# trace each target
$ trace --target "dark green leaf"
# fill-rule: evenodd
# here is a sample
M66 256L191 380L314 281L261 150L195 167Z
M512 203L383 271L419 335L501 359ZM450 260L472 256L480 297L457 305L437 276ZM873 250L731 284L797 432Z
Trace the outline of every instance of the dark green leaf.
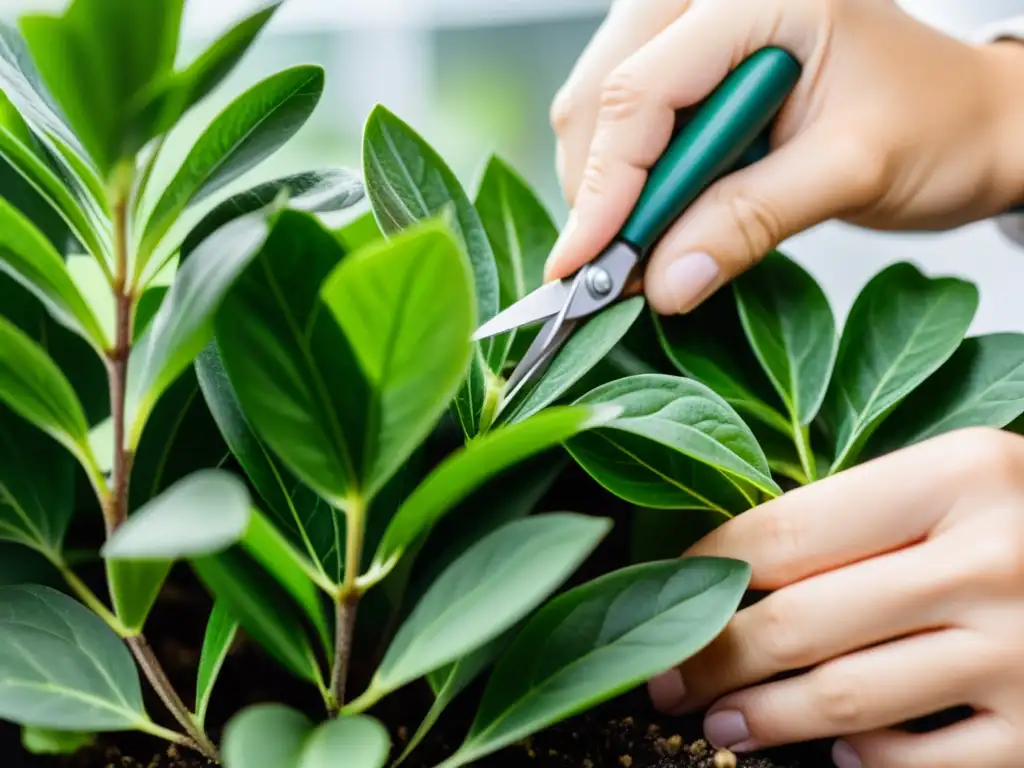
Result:
M47 558L34 549L30 549L21 544L0 541L0 587L30 584L48 586L58 590L67 589L66 582L59 572Z
M1024 335L1017 333L997 333L965 339L955 353L930 377L907 397L886 420L870 441L866 450L867 455L877 456L962 428L981 426L1003 428L1024 413Z
M94 734L86 732L65 731L32 727L25 727L22 732L22 744L26 751L32 754L43 755L72 755L95 741Z
M450 403L464 377L471 354L470 338L474 330L474 302L470 271L464 255L445 228L435 223L416 227L382 245L366 248L344 260L329 277L321 291L322 299L340 325L372 389L359 483L367 499L375 495L433 428Z
M580 398L578 404L611 404L622 414L595 432L572 439L567 447L584 469L613 493L637 505L658 508L709 508L728 514L753 506L749 485L773 496L782 493L770 475L769 465L753 434L727 402L698 381L659 374L646 374L613 381Z
M733 615L749 583L750 567L740 561L712 558L689 558L630 567L607 575L557 597L531 619L503 655L491 677L466 741L453 757L441 764L445 768L466 765L522 738L627 691L699 652L721 632Z
M366 693L352 704L359 711L389 693L472 652L503 634L554 592L578 568L611 529L611 520L566 513L531 517L510 523L480 540L444 571L416 606L391 643Z
M199 138L178 172L154 207L145 227L136 271L141 270L152 253L186 207L205 198L246 173L283 146L305 123L317 105L324 86L324 71L317 66L298 66L283 71L259 83L239 97L220 114Z
M830 379L838 342L834 319L827 297L812 276L796 263L775 251L733 284L740 318L751 347L788 410L795 427L806 426L814 420L821 406Z
M506 422L518 422L526 419L555 402L588 372L604 359L609 352L627 332L643 310L644 298L637 296L615 304L590 319L574 333L554 358L542 378L506 405L502 420Z
M155 286L145 290L139 299L136 309L135 321L133 331L133 344L137 344L139 340L157 313L169 289L167 286Z
M32 586L0 587L0 696L0 717L24 725L56 729L100 732L140 728L145 730L149 722L144 710L138 674L128 649L99 617L66 595L46 587Z
M156 315L131 353L128 368L127 394L128 448L137 446L146 421L159 398L213 337L214 317L228 290L253 259L267 240L270 229L265 214L260 211L231 222L205 241L197 252L182 266Z
M343 506L349 493L358 490L371 393L350 344L320 297L320 286L344 256L338 242L309 214L286 211L280 214L264 248L228 294L216 319L216 340L223 364L243 412L260 437L302 481L337 506Z
M551 408L524 422L498 429L470 443L447 458L417 488L401 506L385 532L375 556L373 570L384 573L390 570L408 547L465 497L492 476L516 463L557 445L582 432L608 423L619 415L620 409L614 406L580 407Z
M909 263L897 263L877 274L859 294L848 316L840 344L833 379L822 415L835 447L831 472L837 472L854 462L865 442L893 409L948 359L960 344L971 323L978 304L978 290L971 284L955 278L929 278Z
M340 755L344 757L344 768L382 768L386 765L391 745L387 730L378 721L365 716L343 717L315 727L303 714L282 705L262 704L245 709L228 723L224 740L224 759L226 768L327 768L338 764Z
M630 514L630 563L640 563L677 558L704 537L722 524L722 515L712 510L690 510L685 515L674 509L635 508Z
M196 718L200 725L204 724L212 692L225 660L237 634L239 624L222 603L216 602L209 617L204 638L197 677L196 700Z

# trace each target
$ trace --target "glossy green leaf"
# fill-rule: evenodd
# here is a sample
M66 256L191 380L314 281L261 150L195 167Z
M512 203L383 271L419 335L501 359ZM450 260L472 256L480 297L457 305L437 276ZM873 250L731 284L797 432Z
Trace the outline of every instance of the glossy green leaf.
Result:
M101 732L140 728L145 729L149 722L144 710L138 674L128 649L99 617L66 595L46 587L32 586L0 587L0 717L24 725L64 730Z
M646 374L613 381L587 394L577 402L590 405L607 404L620 409L620 416L592 433L575 438L567 444L570 452L583 468L607 489L636 505L658 508L708 508L730 514L752 506L748 485L774 496L782 493L770 475L769 465L753 434L727 402L697 381L660 374Z
M21 18L21 28L43 79L76 133L103 174L108 174L120 158L130 156L149 139L131 120L131 102L150 82L171 70L176 55L184 0L153 0L144 4L131 0L74 0L63 16L29 15Z
M759 421L789 438L793 434L790 420L782 413L783 405L752 351L739 319L734 292L720 290L694 311L684 315L653 317L659 340L666 355L681 373L708 386L744 416Z
M274 203L282 193L287 194L287 206L292 209L314 213L326 213L342 210L358 203L365 195L360 179L351 172L340 168L320 169L291 175L260 184L226 199L209 212L189 233L181 245L180 252L182 262L208 237L226 224L248 213L254 212Z
M374 559L374 570L389 571L406 549L466 496L494 475L516 463L555 446L584 431L609 423L619 415L620 409L614 406L552 408L524 422L498 429L470 443L447 458L423 481L401 506L385 532Z
M344 768L382 768L386 765L391 745L388 732L379 722L366 716L344 717L316 726L300 712L278 704L259 704L242 711L230 721L225 731L223 754L226 768L327 768L338 765L339 756L344 756Z
M320 294L351 345L372 390L363 458L360 485L367 497L372 497L430 432L447 408L463 380L471 356L470 338L474 330L474 302L471 275L464 255L443 226L432 224L409 230L388 243L363 249L344 260L326 281Z
M502 421L509 423L523 421L557 401L590 370L600 363L627 332L643 310L644 298L637 296L615 304L596 315L575 331L561 350L557 353L546 371L534 385L528 387L509 403L503 406Z
M197 359L195 366L201 390L225 441L263 501L263 508L269 512L277 525L295 545L302 547L333 581L340 583L342 576L343 522L327 502L298 480L256 435L242 411L224 368L215 344L211 343Z
M559 596L534 615L505 652L490 679L465 743L442 767L463 766L546 727L624 693L699 652L719 634L733 616L749 583L750 567L740 561L712 558L687 558L630 567L599 578Z
M22 745L28 753L39 755L72 755L95 741L94 734L86 732L66 731L32 727L25 727L22 732Z
M835 447L831 472L837 472L854 462L865 442L893 409L948 359L961 343L973 319L978 303L978 288L957 278L929 278L909 263L898 263L887 268L872 278L856 299L847 319L840 344L833 379L822 415Z
M734 283L738 312L751 347L786 407L795 427L810 425L818 413L829 383L838 344L835 322L827 297L812 276L795 262L775 251Z
M260 82L235 100L214 120L198 140L150 214L140 246L138 272L186 207L205 198L241 176L278 150L303 126L317 105L324 86L324 71L317 66L298 66L283 71Z
M344 256L338 241L309 214L286 211L280 214L264 248L228 294L216 319L216 336L219 353L237 399L257 434L303 482L336 505L344 505L347 494L358 489L372 393L350 344L320 297L320 286Z
M88 437L89 427L79 401L68 380L42 348L6 319L0 316L0 401L4 402L15 412L57 440L81 460L89 456Z
M498 637L517 623L558 588L584 561L611 529L611 520L564 513L532 517L510 523L480 540L443 572L419 602L393 639L366 693L352 705L362 708L398 688L470 653Z
M965 339L953 355L930 377L907 397L885 421L867 445L866 455L877 456L959 429L982 426L1001 428L1008 425L1024 412L1024 333L996 333Z
M523 179L501 159L492 156L485 170L475 202L476 207L494 253L499 283L499 307L504 309L542 285L544 264L558 237L558 231L544 206ZM495 341L498 346L504 345L504 350L496 349L494 359L496 371L500 369L516 336L514 331Z
M137 344L159 310L169 290L169 286L154 286L145 290L139 298L136 308L136 313L133 331L133 344Z
M221 602L215 602L206 627L197 676L196 699L196 718L200 725L204 724L213 690L225 660L237 635L239 624Z
M259 211L231 222L205 241L197 252L180 269L158 312L131 353L128 368L127 397L127 420L130 427L128 445L131 449L137 445L147 418L159 398L213 337L215 315L228 290L253 259L267 240L270 230L265 213Z

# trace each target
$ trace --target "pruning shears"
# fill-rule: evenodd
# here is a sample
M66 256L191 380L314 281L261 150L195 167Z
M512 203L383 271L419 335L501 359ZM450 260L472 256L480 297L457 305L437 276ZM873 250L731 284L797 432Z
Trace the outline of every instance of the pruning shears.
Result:
M543 322L543 326L507 381L504 402L508 402L528 383L538 378L582 321L623 298L637 276L637 270L672 223L717 179L759 159L767 153L769 128L801 76L801 65L791 54L774 46L759 50L741 63L694 112L650 171L645 186L623 229L599 256L568 278L547 283L479 326L472 339L479 340Z

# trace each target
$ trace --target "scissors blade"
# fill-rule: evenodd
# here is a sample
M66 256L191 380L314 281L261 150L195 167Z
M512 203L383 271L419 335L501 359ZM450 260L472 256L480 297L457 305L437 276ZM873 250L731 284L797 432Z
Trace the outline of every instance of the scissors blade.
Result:
M500 414L504 409L528 383L535 381L542 375L575 329L578 321L568 320L559 323L559 318L555 317L547 321L509 378L498 413Z
M480 326L472 337L473 342L504 333L516 328L532 325L557 315L567 303L571 294L572 280L547 283L510 306Z

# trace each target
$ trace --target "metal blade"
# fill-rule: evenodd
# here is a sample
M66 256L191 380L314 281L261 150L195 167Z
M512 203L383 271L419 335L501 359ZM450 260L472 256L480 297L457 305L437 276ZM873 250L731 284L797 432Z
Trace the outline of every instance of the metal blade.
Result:
M555 316L566 306L570 298L572 281L556 281L547 284L529 294L480 326L471 339L476 341L503 333L513 329L534 324Z
M512 401L526 385L537 380L545 371L575 329L578 321L570 320L558 324L558 318L553 318L547 322L509 378L498 413L500 414L504 407Z

